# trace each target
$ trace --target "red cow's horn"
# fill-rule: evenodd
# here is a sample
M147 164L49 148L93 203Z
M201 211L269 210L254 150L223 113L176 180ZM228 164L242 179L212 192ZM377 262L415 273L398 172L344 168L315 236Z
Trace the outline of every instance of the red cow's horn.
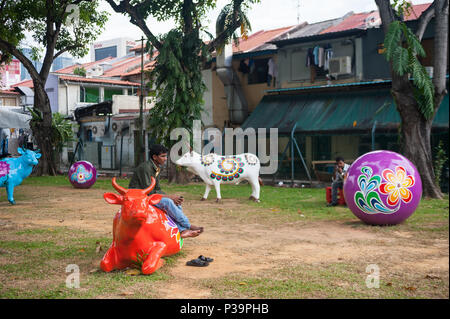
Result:
M146 195L148 195L153 189L156 183L156 182L155 178L151 177L151 183L149 187L145 189L143 189L143 193Z
M124 195L127 191L128 190L124 188L119 185L116 181L116 177L113 177L112 180L112 186L122 195Z

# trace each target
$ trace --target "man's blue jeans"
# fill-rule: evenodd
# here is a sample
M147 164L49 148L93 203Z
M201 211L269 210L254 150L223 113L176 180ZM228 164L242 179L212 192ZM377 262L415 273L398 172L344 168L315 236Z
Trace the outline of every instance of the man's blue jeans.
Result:
M341 180L337 181L333 181L332 184L332 199L331 203L333 204L337 204L338 202L338 188L343 188L343 181Z
M177 226L180 232L180 233L186 229L190 229L191 225L188 219L183 212L181 206L177 206L173 201L173 200L166 197L163 197L159 203L155 205L153 205L162 210L163 210L170 216Z

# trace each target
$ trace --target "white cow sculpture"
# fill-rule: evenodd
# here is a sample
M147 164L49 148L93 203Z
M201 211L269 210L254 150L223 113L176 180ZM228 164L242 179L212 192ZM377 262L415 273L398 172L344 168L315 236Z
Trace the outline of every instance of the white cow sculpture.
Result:
M260 162L257 156L249 153L245 153L237 155L227 156L223 156L211 153L203 156L198 153L193 151L185 154L178 160L175 163L180 166L185 166L191 172L199 176L206 183L206 189L204 194L202 200L206 200L211 189L211 186L214 185L217 195L217 202L221 200L220 187L220 183L233 183L237 184L243 180L248 180L252 188L252 193L249 199L259 202L261 179L259 178Z

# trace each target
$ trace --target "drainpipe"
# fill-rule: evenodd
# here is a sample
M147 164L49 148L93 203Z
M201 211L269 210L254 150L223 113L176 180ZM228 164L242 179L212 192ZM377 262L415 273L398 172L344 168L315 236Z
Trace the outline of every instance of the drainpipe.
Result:
M227 105L229 112L229 119L232 124L242 124L248 116L248 105L240 83L238 75L232 67L232 44L227 44L216 57L216 63L217 65L216 72L221 81L224 85L225 93L227 101Z
M123 146L123 140L125 131L129 132L129 126L122 128L121 133L121 141L120 156L120 160L119 177L123 176L122 175L122 162Z
M376 150L375 149L375 133L377 121L375 120L373 125L371 134L372 140L372 151Z
M68 92L69 88L67 82L68 81L63 81L64 84L66 88L66 112L68 116L69 114L69 101Z

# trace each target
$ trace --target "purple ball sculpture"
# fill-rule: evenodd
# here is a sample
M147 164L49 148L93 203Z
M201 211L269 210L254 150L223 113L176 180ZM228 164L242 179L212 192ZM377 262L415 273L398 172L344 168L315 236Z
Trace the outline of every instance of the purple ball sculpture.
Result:
M68 174L69 180L72 185L76 188L80 188L85 189L89 188L96 182L97 174L96 168L90 162L86 161L78 161L73 164L70 168Z
M352 213L367 224L376 225L394 225L400 223L408 218L416 209L421 199L422 193L422 185L419 173L415 166L405 157L395 152L381 150L383 151L375 151L364 154L354 161L348 171L348 175L343 187L345 200Z

